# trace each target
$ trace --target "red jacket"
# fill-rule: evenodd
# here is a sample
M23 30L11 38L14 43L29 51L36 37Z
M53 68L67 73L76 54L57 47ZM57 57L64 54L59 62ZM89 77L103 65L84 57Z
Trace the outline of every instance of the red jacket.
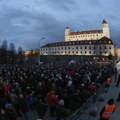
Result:
M4 84L3 88L4 92L4 96L8 96L9 94L9 88L8 84Z
M54 94L56 93L49 92L47 95L49 105L52 106L56 106L56 105L58 101L58 97Z

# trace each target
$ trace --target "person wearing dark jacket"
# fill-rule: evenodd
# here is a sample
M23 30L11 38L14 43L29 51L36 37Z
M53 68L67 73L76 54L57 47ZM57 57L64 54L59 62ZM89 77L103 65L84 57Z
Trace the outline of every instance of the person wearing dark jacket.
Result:
M38 100L36 104L36 109L39 117L41 120L44 116L46 111L47 106L42 100L40 96L39 95Z
M100 113L100 119L98 120L109 120L109 119L114 111L115 111L115 108L114 99L111 98L111 100L110 98L107 104L108 105L105 105L102 109Z
M22 113L24 116L25 120L29 119L27 118L28 106L26 99L24 98L22 94L19 95L18 103L20 107L20 109Z

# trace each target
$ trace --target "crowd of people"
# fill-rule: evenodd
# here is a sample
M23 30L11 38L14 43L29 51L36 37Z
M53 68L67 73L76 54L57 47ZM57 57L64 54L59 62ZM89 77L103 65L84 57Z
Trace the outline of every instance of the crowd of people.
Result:
M86 63L81 65L80 63L71 64L63 63L56 64L37 65L20 65L2 65L0 68L0 120L15 120L19 117L22 117L27 120L29 119L29 116L27 115L28 111L32 111L32 110L36 111L40 119L44 118L46 111L50 111L49 112L50 117L56 117L56 120L59 120L69 115L70 111L74 111L79 108L87 101L87 99L95 93L106 79L106 78L110 76L112 70L110 65L103 65L91 63Z

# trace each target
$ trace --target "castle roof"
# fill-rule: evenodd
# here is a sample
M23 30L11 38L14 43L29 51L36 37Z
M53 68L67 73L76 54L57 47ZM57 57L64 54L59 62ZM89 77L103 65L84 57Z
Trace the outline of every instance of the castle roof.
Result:
M102 24L106 23L107 25L107 23L104 19L102 23Z
M42 48L48 47L52 47L65 46L78 45L108 45L109 43L109 45L113 44L112 40L106 37L102 37L101 39L97 40L86 40L76 41L78 40L74 41L71 41L61 42L49 43L41 47Z
M89 31L85 31L75 32L71 32L70 35L74 35L85 34L90 34L101 33L104 31L100 30L87 30Z
M66 28L67 29L69 29L68 25Z

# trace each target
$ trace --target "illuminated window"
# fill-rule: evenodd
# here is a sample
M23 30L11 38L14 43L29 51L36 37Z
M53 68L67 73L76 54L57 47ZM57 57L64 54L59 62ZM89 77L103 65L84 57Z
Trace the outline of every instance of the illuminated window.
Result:
M111 49L111 46L109 46L109 49Z
M91 46L89 46L89 49L91 49Z

